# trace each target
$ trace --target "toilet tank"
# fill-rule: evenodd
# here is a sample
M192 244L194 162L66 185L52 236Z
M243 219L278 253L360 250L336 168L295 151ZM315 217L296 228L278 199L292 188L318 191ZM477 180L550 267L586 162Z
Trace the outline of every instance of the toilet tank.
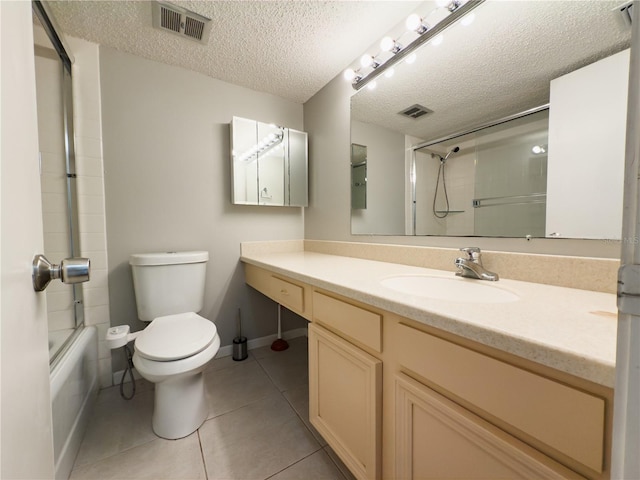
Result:
M148 322L160 316L190 312L199 312L203 307L206 267L209 252L203 251L183 252L149 253L131 255L129 263L131 265L138 316L140 320Z

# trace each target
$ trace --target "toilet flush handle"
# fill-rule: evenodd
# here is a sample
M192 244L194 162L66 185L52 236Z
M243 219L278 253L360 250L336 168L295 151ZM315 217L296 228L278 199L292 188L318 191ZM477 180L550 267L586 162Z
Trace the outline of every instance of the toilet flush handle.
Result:
M60 278L62 282L68 284L75 284L89 281L90 275L90 259L80 257L63 259L59 265L51 264L44 255L38 254L33 259L32 277L34 290L37 292L44 291L51 280Z

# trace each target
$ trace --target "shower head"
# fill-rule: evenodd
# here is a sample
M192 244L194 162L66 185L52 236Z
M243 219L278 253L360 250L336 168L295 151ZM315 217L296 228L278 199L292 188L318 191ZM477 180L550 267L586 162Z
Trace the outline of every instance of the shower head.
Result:
M449 157L451 154L456 153L460 150L460 147L458 145L450 150L449 151L444 158L441 159L442 162L446 162L446 161Z

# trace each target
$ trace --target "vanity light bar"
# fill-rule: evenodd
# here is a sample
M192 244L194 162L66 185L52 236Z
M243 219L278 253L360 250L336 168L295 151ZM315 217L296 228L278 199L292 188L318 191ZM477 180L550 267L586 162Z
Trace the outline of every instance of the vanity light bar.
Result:
M263 155L281 143L282 143L284 137L284 133L281 129L278 133L271 133L267 136L261 141L255 145L250 149L238 157L238 161L244 161L248 163L253 160L257 159L258 155Z
M348 70L344 75L348 79L347 72L352 73L350 80L354 89L359 90L371 82L385 71L412 54L417 48L431 40L460 19L484 2L486 0L469 0L465 2L454 0L449 3L447 9L451 12L445 18L429 28L415 31L419 36L412 42L403 47L399 45L397 46L401 48L392 48L390 53L394 54L388 60L381 62L378 60L379 54L371 57L374 61L372 70L366 74L362 74L360 70ZM363 57L368 57L368 54Z

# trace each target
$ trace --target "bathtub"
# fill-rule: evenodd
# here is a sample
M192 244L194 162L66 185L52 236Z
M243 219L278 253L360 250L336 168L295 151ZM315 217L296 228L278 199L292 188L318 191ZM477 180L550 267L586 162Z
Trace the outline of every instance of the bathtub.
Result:
M97 331L95 327L81 327L70 345L55 364L50 374L52 413L55 472L55 480L65 480L69 477L97 396L98 386L98 346Z

